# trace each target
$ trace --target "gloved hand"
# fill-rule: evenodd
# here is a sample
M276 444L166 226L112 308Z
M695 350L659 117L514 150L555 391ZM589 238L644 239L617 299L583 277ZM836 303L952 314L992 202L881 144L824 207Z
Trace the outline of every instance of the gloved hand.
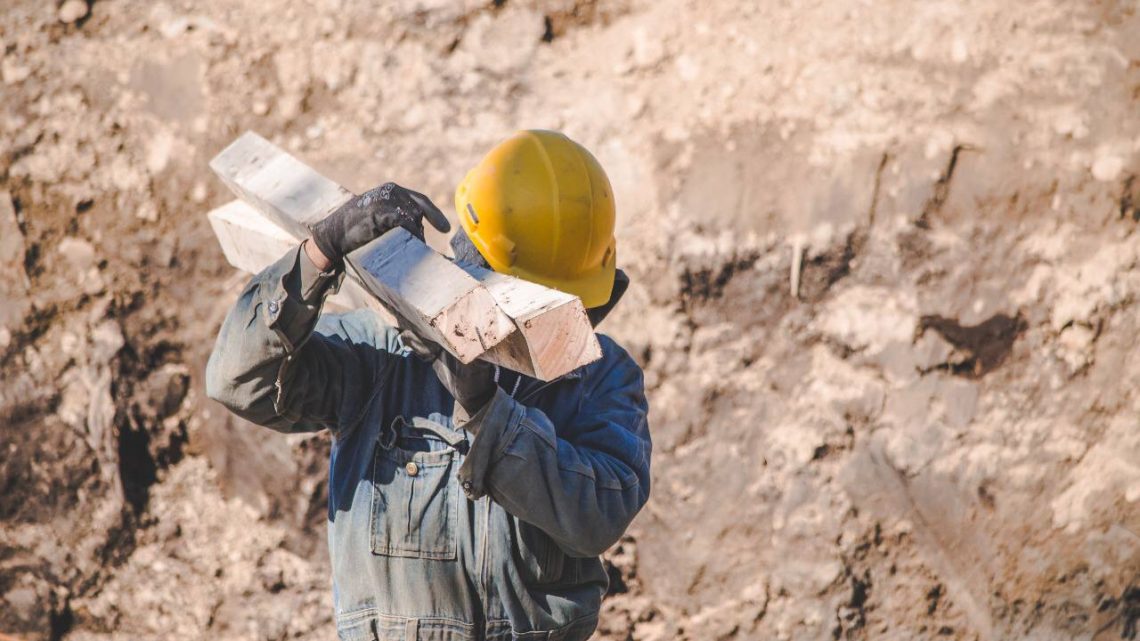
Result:
M323 220L312 226L312 239L318 249L333 265L341 266L346 255L396 227L403 227L422 240L424 236L422 219L426 217L433 227L442 232L450 231L450 225L443 213L424 195L389 182L351 199Z
M422 339L412 331L405 329L400 334L401 342L414 352L418 358L426 362L431 362L433 370L438 378L469 418L483 408L493 397L497 387L494 378L494 365L478 360L464 364L433 342Z

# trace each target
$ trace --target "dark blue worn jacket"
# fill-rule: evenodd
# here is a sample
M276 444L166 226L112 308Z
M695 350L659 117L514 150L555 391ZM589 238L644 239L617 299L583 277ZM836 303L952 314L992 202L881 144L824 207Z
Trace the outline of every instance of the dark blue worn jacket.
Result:
M651 448L641 370L626 352L607 337L601 335L602 359L548 384L506 372L492 402L461 427L452 422L453 400L430 369L401 345L397 331L370 311L316 317L327 285L300 277L305 260L294 250L251 280L223 325L207 369L207 393L247 420L284 432L330 429L334 437L329 474L329 539L338 634L342 640L584 640L594 631L607 577L598 556L619 538L648 498Z

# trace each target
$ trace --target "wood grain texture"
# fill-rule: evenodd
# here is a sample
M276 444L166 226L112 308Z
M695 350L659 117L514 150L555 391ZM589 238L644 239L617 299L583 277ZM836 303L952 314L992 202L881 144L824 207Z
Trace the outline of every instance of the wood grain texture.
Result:
M247 132L216 156L210 163L210 167L237 196L260 211L284 229L299 239L309 236L309 226L323 219L351 198L353 194L254 132Z

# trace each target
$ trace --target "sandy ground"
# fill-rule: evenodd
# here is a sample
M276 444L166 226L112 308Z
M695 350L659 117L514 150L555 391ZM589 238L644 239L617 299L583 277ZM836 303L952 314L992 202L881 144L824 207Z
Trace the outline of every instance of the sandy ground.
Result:
M745 3L688 0L410 1L387 3L204 0L189 2L7 0L0 14L0 620L0 631L24 639L327 639L333 637L324 531L325 437L282 437L240 422L203 397L201 373L221 317L244 279L224 263L204 214L230 198L205 162L244 129L255 129L356 191L389 179L420 189L449 211L454 184L490 145L520 127L560 128L595 151L611 176L619 205L619 260L635 283L605 330L631 349L647 371L655 446L653 497L624 540L608 554L614 580L598 639L1131 639L1140 619L1140 319L1137 233L1140 202L1140 6L1136 2L827 0Z

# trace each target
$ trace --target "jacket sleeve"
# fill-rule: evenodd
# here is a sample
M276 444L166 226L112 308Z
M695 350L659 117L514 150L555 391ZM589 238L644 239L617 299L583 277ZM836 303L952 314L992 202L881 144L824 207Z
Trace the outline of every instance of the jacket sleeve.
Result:
M335 332L314 332L324 299L343 277L343 273L318 271L298 247L252 278L225 319L206 367L206 394L248 421L282 432L316 431L324 427L336 428L352 420L354 392L368 389L376 372L361 349Z
M597 384L587 392L573 424L556 427L542 411L523 405L499 389L491 402L470 419L467 428L477 434L459 473L464 490L473 500L487 494L513 515L544 530L570 555L582 557L598 556L619 539L649 497L651 442L646 419L647 411L641 370L626 353L615 346L618 356L603 361L604 373L588 377Z

